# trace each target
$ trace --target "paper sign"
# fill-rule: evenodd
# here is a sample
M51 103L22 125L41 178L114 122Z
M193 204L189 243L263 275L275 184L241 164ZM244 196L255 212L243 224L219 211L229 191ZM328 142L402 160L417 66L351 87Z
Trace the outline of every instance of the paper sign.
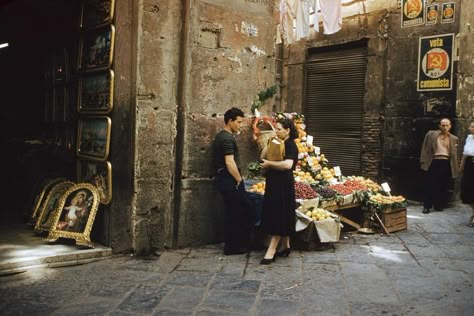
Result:
M311 166L313 165L312 157L308 157L307 160L308 165Z
M314 147L314 150L316 155L320 155L320 147Z
M386 183L383 183L381 184L382 188L385 192L390 192L391 190L388 184L389 183L384 182Z
M335 172L335 176L338 177L342 175L341 172L341 170L339 166L336 166L333 168Z
M307 139L306 141L307 145L311 146L312 144L313 146L313 136L309 135L307 135Z

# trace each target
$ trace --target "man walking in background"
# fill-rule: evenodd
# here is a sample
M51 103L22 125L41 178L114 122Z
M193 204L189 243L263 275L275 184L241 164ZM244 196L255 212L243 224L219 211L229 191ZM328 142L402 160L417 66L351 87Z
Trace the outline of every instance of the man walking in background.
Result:
M425 179L424 195L423 198L424 208L423 213L428 214L433 206L435 211L442 211L447 202L448 189L451 179L458 177L458 138L450 133L451 123L449 119L443 117L439 124L439 130L431 130L425 136L421 151L420 160L421 169L426 172Z

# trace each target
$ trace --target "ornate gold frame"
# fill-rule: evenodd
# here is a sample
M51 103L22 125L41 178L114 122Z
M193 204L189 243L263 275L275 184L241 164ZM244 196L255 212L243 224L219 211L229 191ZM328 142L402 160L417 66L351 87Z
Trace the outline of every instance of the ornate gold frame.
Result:
M113 108L114 84L114 74L113 70L109 69L109 70L94 72L84 73L80 78L78 83L77 102L77 110L79 113L106 114L110 113ZM99 76L101 75L106 76L108 80L108 94L107 98L108 100L108 104L107 108L94 108L85 106L83 101L83 97L84 87L83 82L89 78L95 76Z
M39 232L47 231L50 229L53 216L51 217L55 211L58 205L58 202L62 196L67 190L69 188L75 184L67 180L62 182L55 184L51 189L43 203L35 224L34 231ZM47 208L48 208L50 201L54 197L58 198L53 202L55 207L48 212ZM62 195L58 197L57 195Z
M97 185L93 183L90 179L83 178L83 166L86 164L101 164L105 165L107 175L107 179L106 184L107 188L105 197L101 197L100 188L98 188L100 200L100 203L105 204L110 204L112 197L112 164L108 161L103 162L93 161L82 159L78 159L77 164L77 182L85 182L93 184L97 187Z
M44 199L50 191L51 188L58 183L67 181L67 179L63 178L54 178L52 179L48 179L43 183L41 188L39 188L41 191L38 190L38 192L35 197L35 199L33 202L33 206L32 211L30 215L30 220L35 221L41 206L44 200Z
M94 27L110 23L112 23L114 15L115 1L115 0L84 0L82 1L81 12L81 20L80 24L81 28L85 28ZM109 16L105 17L103 21L96 22L95 24L86 24L86 15L87 15L85 2L93 2L100 2L107 2L106 1L110 3L110 9Z
M105 116L90 116L86 117L82 117L78 119L78 134L76 142L76 150L77 156L83 158L87 158L100 161L104 161L107 159L109 152L110 142L111 126L112 122L110 118ZM106 130L104 131L106 136L105 144L103 144L104 148L104 154L102 155L98 154L94 154L92 149L90 150L81 149L81 146L86 136L84 130L84 126L85 122L92 120L104 120L106 123ZM87 146L94 146L94 144L90 144ZM97 139L91 139L96 141Z
M77 245L92 248L94 248L93 244L90 239L90 234L99 205L99 194L96 187L94 185L87 183L79 183L69 188L62 196L54 214L51 227L45 241L50 242L55 242L59 237L64 238L75 239ZM92 199L91 204L88 208L89 212L87 215L87 221L85 224L83 231L77 232L62 230L57 227L65 208L65 204L69 197L77 191L89 191Z
M103 26L90 30L84 32L81 36L79 48L79 69L84 72L102 69L108 69L112 66L114 55L115 33L115 27L112 25ZM97 36L102 33L110 32L110 46L108 47L109 53L108 60L100 64L86 64L84 58L86 56L84 51L86 48L84 47L87 40L94 40L94 36L96 36L95 41L99 41Z

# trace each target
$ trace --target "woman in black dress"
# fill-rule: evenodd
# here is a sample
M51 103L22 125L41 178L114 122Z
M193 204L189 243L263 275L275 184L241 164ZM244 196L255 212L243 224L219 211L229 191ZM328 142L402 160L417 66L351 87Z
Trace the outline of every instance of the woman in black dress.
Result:
M291 120L285 118L277 123L275 127L276 133L279 139L284 140L285 150L284 160L280 161L270 161L265 159L267 152L265 148L261 153L262 162L262 167L266 173L266 187L264 197L261 226L262 230L271 236L271 240L265 255L260 264L269 264L274 261L276 255L283 256L288 256L291 250L290 245L290 238L295 232L295 212L296 206L293 171L296 165L298 156L298 150L294 140L297 136L296 128ZM277 248L280 241L283 250L277 253Z
M474 121L471 121L469 128L470 134L466 138L460 168L461 173L462 171L461 190L461 199L464 204L469 204L472 210L472 214L470 219L469 226L474 227Z

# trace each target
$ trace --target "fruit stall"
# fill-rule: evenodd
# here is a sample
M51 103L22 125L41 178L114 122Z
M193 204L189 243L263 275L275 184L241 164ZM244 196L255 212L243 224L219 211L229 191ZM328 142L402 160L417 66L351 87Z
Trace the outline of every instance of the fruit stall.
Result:
M317 145L317 138L307 134L305 131L304 116L297 113L276 113L270 120L267 116L261 123L267 125L278 122L279 119L288 118L292 119L298 132L298 138L294 140L298 148L298 162L294 171L295 187L295 196L298 207L295 211L297 221L296 228L297 234L311 235L308 231L316 232L320 242L336 242L339 238L341 229L345 224L359 231L373 231L387 234L407 228L406 221L406 199L402 196L392 196L385 183L384 187L371 179L356 175L345 176L337 165L332 167L329 160ZM260 166L258 162L253 162L248 165L246 188L250 195L260 197L262 201L265 188L265 182L263 177L260 173ZM265 135L265 141L260 140L259 146L272 137L271 130L263 132L258 129L259 117L254 124L254 139L258 140L261 135Z

